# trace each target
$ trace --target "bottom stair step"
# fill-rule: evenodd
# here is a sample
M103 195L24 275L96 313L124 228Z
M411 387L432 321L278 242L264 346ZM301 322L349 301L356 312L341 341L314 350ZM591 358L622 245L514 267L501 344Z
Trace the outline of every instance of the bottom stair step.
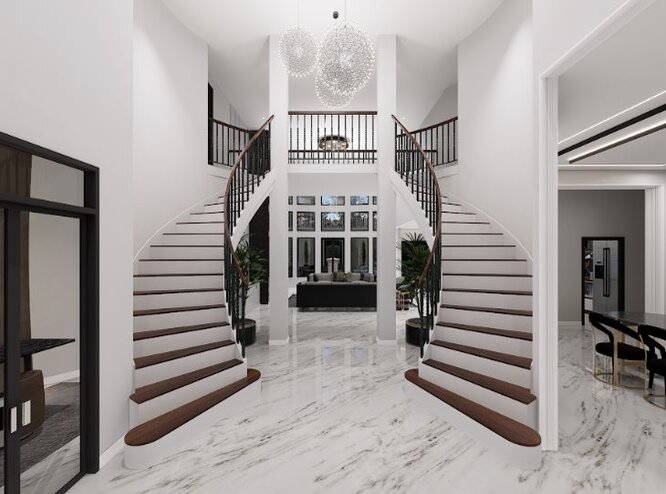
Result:
M129 468L145 468L172 452L183 448L187 441L205 430L223 417L240 411L259 395L261 373L255 369L248 369L246 377L154 418L131 429L125 436L125 466ZM227 409L217 412L218 406L229 405ZM252 391L252 395L242 396L244 390Z
M526 447L538 447L541 443L541 437L534 429L490 409L419 377L417 368L405 371L405 378L412 383L455 409L515 445Z

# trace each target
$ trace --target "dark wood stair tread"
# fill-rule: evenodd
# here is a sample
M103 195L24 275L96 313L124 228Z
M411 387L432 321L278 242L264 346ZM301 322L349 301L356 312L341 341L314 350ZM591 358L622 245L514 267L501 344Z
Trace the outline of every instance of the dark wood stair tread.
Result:
M231 340L224 340L217 342L194 346L171 351L134 358L135 368L139 369L184 357L193 355L235 344L235 342Z
M206 305L196 306L172 307L155 309L134 310L133 316L141 316L163 314L182 312L196 311L214 309L223 308L226 306L223 304L210 304Z
M449 304L441 304L442 308L480 312L494 313L499 314L532 317L532 311L530 310L517 309L497 308L488 307L472 306Z
M482 387L517 401L524 404L529 404L537 400L528 388L511 383L482 374L458 367L432 359L423 360L423 364L437 369L441 371Z
M525 331L510 330L485 326L481 326L442 321L437 323L437 326L446 327L468 331L517 339L528 341L532 341L533 339L532 333Z
M167 379L161 381L137 388L130 398L133 402L140 404L152 399L188 385L241 364L244 362L238 359L233 359L228 361L219 363L200 369Z
M456 276L479 277L517 277L532 278L532 275L528 274L499 273L451 273L443 272L442 275L445 276Z
M405 372L406 379L480 424L509 441L520 446L531 447L537 447L542 443L538 432L523 424L490 409L419 377L417 369L410 369Z
M485 349L449 342L438 340L434 340L431 344L441 347L487 359L525 369L530 370L532 359L528 358Z
M533 296L532 291L514 290L487 289L456 288L443 288L442 291L449 292L474 293L498 294L503 295Z
M161 329L138 331L134 332L133 336L133 340L136 341L158 337L166 336L207 329L218 327L228 326L229 322L216 322L192 325L180 326Z
M255 382L259 380L261 375L257 369L248 369L247 377L228 385L193 401L152 419L130 430L125 436L125 443L129 446L140 446L152 443L165 436L179 427Z
M223 288L192 288L190 289L176 289L156 290L152 290L134 291L133 295L137 296L152 295L164 295L168 294L191 293L223 292Z

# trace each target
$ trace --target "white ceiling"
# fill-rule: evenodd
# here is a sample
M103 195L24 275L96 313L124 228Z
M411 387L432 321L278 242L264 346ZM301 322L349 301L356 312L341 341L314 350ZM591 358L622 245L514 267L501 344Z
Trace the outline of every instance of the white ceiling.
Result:
M416 127L421 122L444 89L457 80L456 46L479 26L500 4L502 0L348 0L347 19L360 25L372 36L395 33L398 37L398 111L408 126ZM268 107L268 58L267 35L280 32L296 24L297 0L163 0L166 6L191 30L210 45L210 76L220 86L248 125L257 125L266 114ZM345 0L301 0L301 25L319 37L333 25L332 10L338 10L343 17ZM302 80L290 79L293 83L290 94L293 109L320 109L313 87L313 78ZM372 80L349 107L355 109L375 109L375 84Z

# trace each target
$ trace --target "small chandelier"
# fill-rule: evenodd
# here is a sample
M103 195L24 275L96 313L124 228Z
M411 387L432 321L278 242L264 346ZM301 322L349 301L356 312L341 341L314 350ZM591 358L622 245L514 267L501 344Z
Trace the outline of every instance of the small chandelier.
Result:
M300 1L297 6L298 16L297 26L289 29L283 33L280 42L280 53L283 64L290 75L298 78L307 76L315 69L317 61L317 46L314 38L311 33L300 27Z
M371 77L374 70L375 57L373 45L368 35L359 27L345 22L342 26L335 27L324 36L318 50L318 74L323 84L328 87L333 94L340 95L352 96L365 86Z
M329 109L341 109L348 105L354 97L354 93L347 95L340 95L334 94L328 86L323 83L319 74L316 75L315 82L315 90L318 98L325 107Z

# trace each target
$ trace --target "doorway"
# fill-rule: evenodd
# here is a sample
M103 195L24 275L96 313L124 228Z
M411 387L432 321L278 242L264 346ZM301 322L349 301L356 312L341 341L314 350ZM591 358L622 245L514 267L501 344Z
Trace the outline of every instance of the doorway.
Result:
M601 313L624 310L625 300L625 282L624 278L625 260L625 237L582 237L581 316L581 324L585 325L585 315L588 310Z

